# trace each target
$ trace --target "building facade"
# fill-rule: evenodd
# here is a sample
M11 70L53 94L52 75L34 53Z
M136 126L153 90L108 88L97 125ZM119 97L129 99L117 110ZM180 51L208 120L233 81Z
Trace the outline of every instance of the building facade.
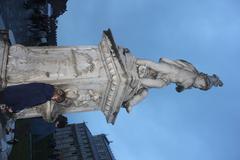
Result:
M54 142L54 150L52 154L52 155L48 157L54 159L56 158L64 160L115 160L115 159L109 145L110 145L110 141L107 138L105 134L102 134L93 136L87 127L85 123L80 123L82 124L72 124L64 128L56 130L53 136Z
M8 29L12 31L15 38L17 44L21 44L27 46L57 46L57 18L65 12L67 8L67 0L10 0L12 1L4 0L0 0L0 26L4 21L4 27L0 27L3 28Z

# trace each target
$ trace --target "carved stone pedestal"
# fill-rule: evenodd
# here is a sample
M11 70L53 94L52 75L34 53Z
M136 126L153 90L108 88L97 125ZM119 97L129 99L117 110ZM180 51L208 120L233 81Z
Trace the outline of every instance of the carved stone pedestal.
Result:
M52 84L65 90L67 94L67 97L73 101L73 106L67 106L66 112L76 112L100 110L105 114L108 123L114 123L114 122L125 97L125 91L127 87L127 76L115 44L112 38L110 30L106 32L104 32L103 38L98 46L87 46L65 47L27 47L20 45L14 45L10 47L8 54L6 69L6 73L3 73L5 81L4 82L7 86L19 84L23 83L40 82ZM41 116L34 108L32 109L26 109L20 113L18 118L27 118Z

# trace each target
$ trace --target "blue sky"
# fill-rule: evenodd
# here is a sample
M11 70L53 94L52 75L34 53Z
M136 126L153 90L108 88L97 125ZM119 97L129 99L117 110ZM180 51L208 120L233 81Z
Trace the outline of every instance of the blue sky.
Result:
M235 0L132 0L69 0L66 13L58 19L58 45L91 45L99 43L104 29L111 28L117 44L129 48L135 56L156 61L161 57L167 57L173 59L184 59L194 64L199 70L210 74L217 73L224 83L224 88L214 88L206 92L194 89L180 93L175 92L173 85L162 89L152 89L148 97L133 109L132 113L128 114L122 109L114 126L106 123L105 118L101 112L70 114L69 118L71 123L86 122L93 134L104 133L108 134L108 138L113 141L111 147L116 158L122 160L240 160L240 127L239 123L240 119L239 95L240 89L239 81L240 75L238 69L240 65L239 61L240 55L240 1Z

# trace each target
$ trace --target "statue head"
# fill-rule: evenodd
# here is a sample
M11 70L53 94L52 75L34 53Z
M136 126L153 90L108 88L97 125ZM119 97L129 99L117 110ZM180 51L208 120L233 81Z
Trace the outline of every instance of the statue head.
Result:
M210 76L204 73L198 73L198 76L197 74L196 78L193 83L190 87L186 88L182 85L181 84L177 84L176 89L177 92L181 92L192 87L193 87L203 90L208 90L213 86L217 87L221 87L223 86L223 82L220 80L218 76L214 74Z
M194 82L193 87L198 88L202 90L207 90L211 88L213 86L217 87L221 87L223 86L223 82L220 80L218 76L214 74L211 76L204 73L199 73L199 74L196 78Z

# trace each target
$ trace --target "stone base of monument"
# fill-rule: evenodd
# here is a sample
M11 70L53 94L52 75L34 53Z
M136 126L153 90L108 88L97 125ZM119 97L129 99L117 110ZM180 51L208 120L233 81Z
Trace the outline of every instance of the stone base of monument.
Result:
M1 88L6 86L6 70L8 55L9 45L8 32L9 34L8 30L0 30L0 82Z
M123 53L119 53L118 49L114 41L110 30L104 31L103 38L98 46L87 46L65 47L27 47L20 45L14 45L9 47L6 45L1 49L2 63L2 82L3 86L9 86L23 83L40 82L52 84L65 90L67 94L68 100L72 102L67 104L66 105L63 113L76 112L93 111L98 110L103 112L106 118L108 123L114 123L121 106L126 97L126 92L129 87L129 77L124 64L124 57ZM42 116L42 114L36 106L35 108L25 109L17 114L17 119Z

